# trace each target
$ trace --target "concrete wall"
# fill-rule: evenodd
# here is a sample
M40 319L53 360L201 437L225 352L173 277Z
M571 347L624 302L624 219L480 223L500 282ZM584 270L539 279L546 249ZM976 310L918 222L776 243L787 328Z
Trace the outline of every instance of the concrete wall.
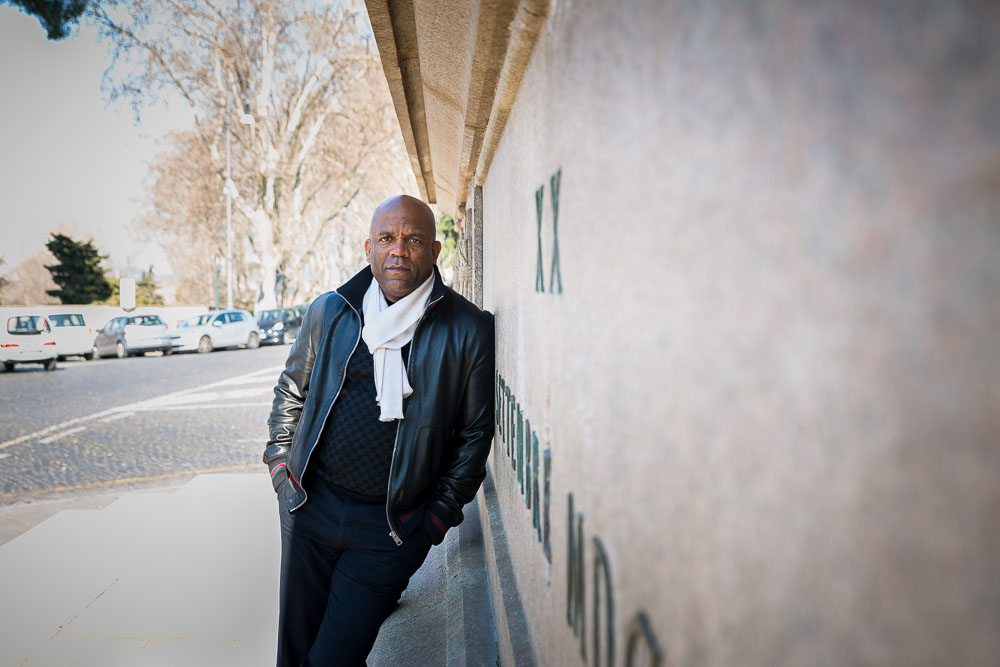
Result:
M483 189L484 306L496 313L501 432L490 460L517 586L540 665L579 664L582 641L590 664L605 664L610 641L615 664L625 664L630 636L635 638L632 664L697 665L1000 665L1000 232L1000 4L984 2L637 2L555 1ZM561 293L550 293L554 223L552 176L557 173ZM578 570L570 555L569 496L584 554ZM538 252L536 192L542 186L542 292L536 291ZM544 498L545 450L551 460L550 497ZM523 453L537 431L539 458ZM531 421L518 439L517 417ZM549 555L539 538L549 526Z

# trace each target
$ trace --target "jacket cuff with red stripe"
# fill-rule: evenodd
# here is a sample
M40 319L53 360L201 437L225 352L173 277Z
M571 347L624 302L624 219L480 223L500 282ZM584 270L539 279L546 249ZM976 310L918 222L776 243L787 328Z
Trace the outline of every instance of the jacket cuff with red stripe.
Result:
M448 529L440 518L429 510L426 510L422 527L433 545L437 545L442 542Z
M271 467L270 474L273 488L277 494L282 485L286 483L289 479L289 476L286 463L284 462L279 462Z

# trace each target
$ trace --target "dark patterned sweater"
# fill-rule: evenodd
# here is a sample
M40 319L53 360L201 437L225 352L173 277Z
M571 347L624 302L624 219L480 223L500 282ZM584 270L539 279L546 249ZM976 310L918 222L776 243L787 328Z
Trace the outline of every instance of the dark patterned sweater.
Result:
M397 429L397 421L379 422L380 410L376 400L373 357L362 338L347 365L343 387L332 408L314 455L313 468L323 481L350 496L364 502L386 502L389 473ZM401 349L404 365L408 359L409 343Z

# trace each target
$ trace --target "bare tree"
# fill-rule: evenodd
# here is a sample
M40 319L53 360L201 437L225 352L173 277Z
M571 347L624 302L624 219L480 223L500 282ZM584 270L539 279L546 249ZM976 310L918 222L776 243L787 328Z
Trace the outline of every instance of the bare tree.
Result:
M235 244L241 299L269 308L276 304L276 285L286 285L288 299L304 298L357 267L360 250L344 250L348 246L360 246L373 205L393 192L415 190L377 55L363 13L339 3L318 7L294 0L245 0L231 4L205 0L170 0L160 3L123 0L101 0L89 12L115 44L117 59L134 65L111 69L112 98L130 98L137 112L166 87L177 91L190 107L194 122L191 132L174 136L167 151L154 163L146 228L160 230L172 255L185 251L199 256L194 263L174 261L176 267L191 267L204 280L206 265L214 265L224 227L226 112L253 116L252 125L232 124L233 227L244 243Z
M51 275L45 265L55 263L55 257L47 250L43 250L26 258L12 271L6 276L9 282L3 289L3 303L9 305L40 305L59 304L59 299L48 295L47 291L57 287L53 280Z
M0 305L3 305L4 300L3 289L9 284L9 280L7 276L1 273L0 274ZM0 268L6 263L4 258L0 256Z

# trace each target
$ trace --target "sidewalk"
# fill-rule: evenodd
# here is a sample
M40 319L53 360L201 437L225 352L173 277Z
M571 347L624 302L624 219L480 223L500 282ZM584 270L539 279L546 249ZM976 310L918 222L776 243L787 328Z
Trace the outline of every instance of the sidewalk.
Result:
M101 509L70 509L58 513L0 547L0 586L3 591L0 625L0 665L92 665L96 667L182 665L274 665L277 613L278 527L275 497L265 473L201 475L173 492L129 492ZM368 663L374 665L496 665L497 657L477 503L466 506L466 520L435 548L413 579L398 608L384 626Z

